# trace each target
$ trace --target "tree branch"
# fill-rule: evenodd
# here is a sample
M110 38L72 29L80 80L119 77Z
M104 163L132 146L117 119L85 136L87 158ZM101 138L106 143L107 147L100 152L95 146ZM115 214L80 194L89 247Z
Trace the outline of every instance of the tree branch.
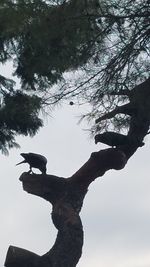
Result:
M95 123L99 123L103 120L110 119L114 117L115 115L120 114L132 115L133 114L136 112L136 109L133 107L132 106L130 103L127 103L127 104L120 106L117 107L113 110L107 113L95 120Z
M5 267L18 267L22 266L37 267L76 267L82 252L83 238L83 230L81 220L79 214L82 207L84 198L88 190L89 185L98 177L104 175L106 171L112 169L119 170L125 167L128 160L139 147L139 142L141 142L148 131L150 123L150 91L149 87L150 79L148 80L134 88L131 92L130 103L117 108L120 110L126 112L132 108L135 112L131 112L131 117L130 128L128 134L129 138L135 138L136 142L126 144L116 148L111 148L92 153L88 161L75 173L71 177L67 178L58 177L53 175L40 175L25 173L21 175L20 180L23 185L23 189L27 192L43 198L52 204L52 220L58 231L57 237L55 243L51 249L41 257L29 251L11 246L8 251L5 263ZM115 115L118 111L109 112L109 116Z
M47 264L46 260L43 260L42 257L34 253L24 249L13 246L10 246L7 253L6 258L4 265L4 266L19 267L25 267L29 266L38 267L46 267L47 265ZM49 267L51 267L50 264ZM28 262L28 266L27 264Z
M20 180L23 185L23 189L29 193L43 198L52 204L52 219L54 224L58 231L57 237L54 246L45 254L41 257L35 254L25 250L11 246L8 251L5 263L5 267L12 267L12 262L14 267L24 266L37 267L75 267L82 253L83 237L83 230L81 220L79 215L83 202L85 196L87 192L89 184L98 177L104 175L105 172L110 169L114 169L118 170L123 168L127 161L125 154L123 152L116 149L108 149L92 153L88 161L74 174L67 179L51 175L40 175L25 173L21 174Z
M138 147L142 145L144 137L147 135L150 125L150 78L148 79L142 83L134 87L130 92L130 96L129 98L130 102L126 104L116 108L100 117L96 120L96 123L100 123L103 120L109 119L115 117L117 114L122 113L128 115L130 115L130 121L129 130L127 136L129 140L133 140L133 143L128 142L130 143L128 145L120 146L122 147L118 146L117 148L124 152L127 158L131 157L134 154Z

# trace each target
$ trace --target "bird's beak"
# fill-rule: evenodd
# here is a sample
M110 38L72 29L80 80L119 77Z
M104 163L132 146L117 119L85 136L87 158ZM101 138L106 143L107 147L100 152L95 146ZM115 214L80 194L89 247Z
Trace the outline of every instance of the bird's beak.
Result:
M25 160L24 160L20 162L15 165L16 166L26 162Z

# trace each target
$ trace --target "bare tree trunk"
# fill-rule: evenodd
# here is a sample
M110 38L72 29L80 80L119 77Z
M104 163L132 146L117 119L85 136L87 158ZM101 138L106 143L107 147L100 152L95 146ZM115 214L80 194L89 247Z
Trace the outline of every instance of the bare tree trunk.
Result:
M6 267L29 266L33 267L37 266L52 267L75 267L80 259L82 253L83 239L83 230L81 220L79 215L83 202L85 196L87 192L89 184L96 178L103 175L108 169L120 169L124 167L126 163L126 158L124 153L118 150L112 148L93 153L90 158L73 176L66 179L51 175L40 175L25 173L22 174L20 178L23 184L23 189L29 193L39 196L50 202L52 205L52 219L54 224L58 231L57 237L54 246L46 254L41 257L29 251L11 246L8 251L6 258L5 265Z
M63 178L51 175L39 175L24 173L21 175L20 180L23 185L23 189L29 193L43 198L52 204L52 219L54 224L58 231L57 237L54 245L47 253L42 256L39 256L31 252L16 247L10 246L6 257L5 266L8 267L75 267L80 259L82 253L83 239L83 230L81 220L79 214L82 207L83 201L91 182L95 180L96 178L104 175L107 170L114 169L119 170L125 167L128 160L139 147L138 143L134 142L133 145L130 143L120 147L121 148L111 148L92 153L88 161L74 174L68 178ZM131 95L130 105L136 112L132 114L128 136L142 141L148 131L150 123L150 90L149 86L150 80L148 80L140 85L139 85L132 90Z

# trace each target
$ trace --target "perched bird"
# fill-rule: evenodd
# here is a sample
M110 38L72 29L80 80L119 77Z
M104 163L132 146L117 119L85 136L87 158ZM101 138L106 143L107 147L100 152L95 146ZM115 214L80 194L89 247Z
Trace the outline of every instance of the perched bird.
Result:
M132 145L139 146L143 146L144 144L143 142L136 139L134 139L128 136L127 136L119 133L108 131L110 132L106 132L101 134L97 134L95 137L95 143L97 144L99 142L106 144L110 146L115 147L126 145Z
M24 160L17 164L15 165L18 165L24 163L28 163L30 167L29 173L32 172L32 168L36 168L40 170L43 173L41 174L46 174L46 169L47 159L43 156L39 154L31 153L23 153L19 154L24 158Z

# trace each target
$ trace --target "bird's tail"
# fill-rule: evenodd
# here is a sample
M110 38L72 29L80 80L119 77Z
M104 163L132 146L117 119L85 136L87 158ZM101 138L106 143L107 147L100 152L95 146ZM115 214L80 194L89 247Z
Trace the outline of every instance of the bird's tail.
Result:
M16 164L16 166L26 162L25 160L22 161Z

